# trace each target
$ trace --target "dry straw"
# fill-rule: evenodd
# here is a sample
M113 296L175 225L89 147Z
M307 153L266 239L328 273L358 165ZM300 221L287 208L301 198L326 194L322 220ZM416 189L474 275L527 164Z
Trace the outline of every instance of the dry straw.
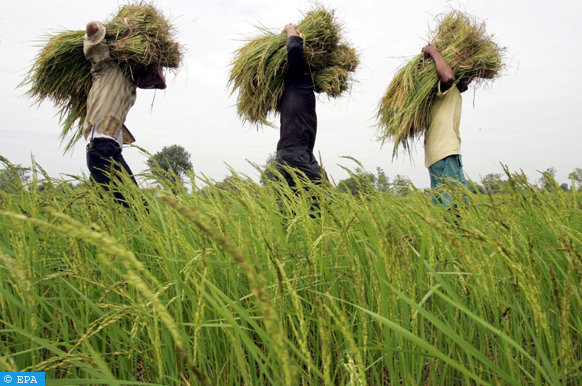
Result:
M419 54L397 72L380 103L377 115L377 137L383 143L388 139L394 143L393 156L397 155L397 150L401 145L405 151L410 151L414 141L422 137L430 125L432 103L437 91L438 77L433 60L423 60L423 54ZM478 86L499 76L504 66L502 62L505 48L499 46L493 39L493 35L487 35L485 23L479 21L474 17L459 11L454 10L436 18L438 26L429 40L435 45L454 72L457 81L472 81L473 85Z
M238 115L243 121L259 125L271 125L267 119L269 113L278 112L278 106L283 93L287 61L286 34L278 32L273 32L263 27L258 27L261 35L253 39L236 51L231 66L229 85L233 93L238 90L237 109ZM317 5L313 10L304 15L304 19L297 25L298 32L304 40L304 58L314 83L316 91L325 93L332 98L338 97L348 90L353 81L352 76L360 62L355 49L342 40L342 26L335 17L334 12Z
M61 140L70 135L71 137L65 148L65 152L70 149L81 136L83 123L86 116L86 101L92 83L90 62L85 59L83 51L83 38L85 31L65 31L56 35L49 35L49 40L37 56L31 69L21 85L30 87L26 94L40 103L48 99L58 107L62 125ZM154 5L142 2L136 2L121 7L111 21L105 23L107 33L105 37L111 53L128 77L137 69L151 69L162 67L177 69L181 63L183 50L174 37L175 31L169 20Z

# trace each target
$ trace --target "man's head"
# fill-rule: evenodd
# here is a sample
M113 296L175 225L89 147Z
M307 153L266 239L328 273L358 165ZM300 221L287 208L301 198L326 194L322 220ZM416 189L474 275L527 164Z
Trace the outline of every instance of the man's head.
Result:
M157 70L141 69L134 71L132 75L132 81L138 88L143 89L166 89L165 77L161 66Z

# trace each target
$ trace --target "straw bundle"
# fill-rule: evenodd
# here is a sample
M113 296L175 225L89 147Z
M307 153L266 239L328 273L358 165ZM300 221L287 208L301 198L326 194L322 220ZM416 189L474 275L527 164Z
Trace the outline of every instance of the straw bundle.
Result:
M53 102L59 109L60 120L63 126L60 137L63 141L69 134L73 135L65 148L65 152L72 148L82 134L82 128L86 113L86 101L92 83L90 62L85 59L83 51L83 38L85 31L65 31L56 35L49 35L50 39L37 56L31 69L21 85L30 87L26 94L40 103L47 99ZM111 53L127 76L131 76L134 71L162 67L177 69L180 65L182 58L182 48L174 39L174 30L168 19L152 5L141 2L122 6L111 21L104 23L107 31L105 38ZM74 124L77 123L76 131L71 134Z
M233 93L238 89L237 112L242 120L253 124L273 126L267 121L267 114L278 111L279 103L283 93L287 61L286 34L276 33L260 26L261 36L253 39L236 51L231 66L229 85ZM298 32L304 40L304 58L312 77L317 92L325 92L329 97L336 98L349 89L353 80L352 75L360 62L354 48L342 41L341 26L335 18L333 12L319 6L307 13L297 27Z
M434 63L430 60L423 60L423 54L419 54L397 72L379 106L377 131L378 139L383 142L388 139L394 142L393 157L401 145L405 151L409 151L414 141L422 136L430 125L432 104L437 92L438 77ZM505 49L493 41L493 36L486 33L485 22L479 22L476 18L458 11L453 11L437 18L438 27L431 40L454 71L457 83L461 80L473 81L474 85L478 86L497 77L504 66L502 60Z

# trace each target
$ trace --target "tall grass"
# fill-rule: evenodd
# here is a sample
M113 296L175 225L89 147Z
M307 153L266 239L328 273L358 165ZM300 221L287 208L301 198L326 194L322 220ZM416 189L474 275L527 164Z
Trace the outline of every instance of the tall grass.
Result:
M204 194L187 194L178 187L162 191L138 190L128 181L123 192L132 205L128 210L91 185L74 190L62 181L48 178L37 165L33 183L11 195L0 192L0 371L46 371L47 385L98 384L209 385L581 385L580 332L582 328L580 286L582 278L582 216L579 193L540 193L521 175L511 175L506 194L489 196L453 191L468 196L470 203L459 220L447 214L420 191L405 199L373 190L363 198L341 193L331 187L309 186L311 191L295 194L274 181L263 187L239 175L228 189L211 188ZM321 210L313 219L312 195L320 200ZM45 180L43 191L34 182Z

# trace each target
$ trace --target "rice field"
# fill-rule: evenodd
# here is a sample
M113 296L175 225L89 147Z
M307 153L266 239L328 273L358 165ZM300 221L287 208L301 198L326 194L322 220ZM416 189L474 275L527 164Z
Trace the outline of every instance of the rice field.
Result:
M489 196L453 190L457 197L465 193L471 202L458 220L430 202L430 197L418 191L404 198L373 190L365 197L343 194L331 186L313 186L297 195L274 181L263 187L237 174L228 189L189 193L180 186L158 190L139 190L128 181L122 191L130 204L129 210L115 203L112 196L89 185L75 189L62 180L48 178L37 166L32 183L10 195L0 190L0 371L44 371L49 385L582 385L581 329L582 211L580 192L539 192L520 174L512 174L507 193ZM320 212L313 214L312 199L320 201ZM203 177L189 174L198 187ZM173 181L161 181L159 185L168 187Z

